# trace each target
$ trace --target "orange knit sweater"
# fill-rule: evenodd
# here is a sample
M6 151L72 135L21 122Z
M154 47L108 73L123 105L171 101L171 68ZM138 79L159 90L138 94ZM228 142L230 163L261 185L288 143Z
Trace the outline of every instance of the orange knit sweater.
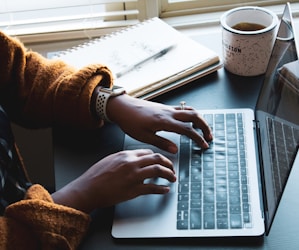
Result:
M103 121L94 119L90 110L91 97L96 85L112 86L112 75L109 69L102 65L90 65L78 70L67 65L61 61L49 60L36 53L27 50L19 41L0 32L0 103L4 108L12 121L26 127L37 128L55 125L72 126L83 128L93 128L101 126ZM0 218L0 249L32 249L76 249L87 230L90 220L89 215L71 208L55 204L47 191L41 185L33 185L27 192L26 197L22 200L13 204L6 208L4 216Z

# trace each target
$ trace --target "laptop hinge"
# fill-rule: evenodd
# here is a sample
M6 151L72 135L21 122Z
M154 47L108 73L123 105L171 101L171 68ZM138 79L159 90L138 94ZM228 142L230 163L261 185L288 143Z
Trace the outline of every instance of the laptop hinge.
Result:
M261 145L260 124L258 120L254 120L253 122L253 126L255 133L254 132L255 138L255 149L258 154L257 161L257 167L259 168L257 172L258 173L259 183L259 188L261 209L264 220L267 220L268 207L267 203L265 186L264 177L264 167L262 155Z

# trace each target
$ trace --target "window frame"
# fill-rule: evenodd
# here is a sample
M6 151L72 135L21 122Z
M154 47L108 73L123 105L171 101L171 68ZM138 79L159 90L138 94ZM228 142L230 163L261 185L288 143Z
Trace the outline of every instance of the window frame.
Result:
M175 1L174 3L170 3L171 0L160 0L160 17L163 18L180 16L196 14L202 14L214 12L220 12L225 11L229 9L246 5L263 6L271 6L284 5L287 1L279 0L267 0L261 1L251 0L247 1L243 0L239 0L238 2L231 0L212 0L208 1L196 0L189 0ZM298 2L297 0L290 0L287 2L293 3Z
M125 10L123 19L108 21L100 24L93 22L92 18L90 18L90 22L84 21L80 24L73 23L71 21L63 26L45 32L40 28L34 26L33 24L30 31L29 26L25 24L20 30L14 30L4 29L8 34L17 36L26 43L36 43L80 39L89 39L94 37L98 37L137 23L146 19L158 16L177 29L182 29L194 27L214 25L219 23L220 15L226 10L240 5L240 1L245 2L241 0L234 6L228 3L235 1L221 0L202 1L204 4L203 8L196 8L194 4L200 1L185 1L184 3L187 10L183 10L181 3L174 3L171 7L167 0L125 0L121 2L126 2L124 5ZM260 7L266 4L270 4L269 8L275 11L278 15L282 13L285 2L278 0L271 0L267 1L258 1ZM297 0L290 0L294 16L299 16L299 4ZM109 1L101 0L85 0L90 3L103 2L109 2L109 4L119 2L121 0L113 0ZM207 7L211 2L223 4L222 8ZM188 10L189 4L192 2L194 9L191 11ZM72 29L73 24L79 25ZM251 1L252 4L258 2L256 1ZM180 7L180 11L176 10ZM84 0L76 0L79 1L86 1ZM167 4L165 8L165 3Z

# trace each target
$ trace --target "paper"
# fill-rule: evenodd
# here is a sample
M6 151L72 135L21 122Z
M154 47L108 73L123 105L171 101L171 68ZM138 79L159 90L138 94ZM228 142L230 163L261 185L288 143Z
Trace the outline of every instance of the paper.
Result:
M140 91L143 93L147 91L146 89L152 90L181 78L187 76L208 66L219 62L218 55L212 51L179 32L158 18L154 18L99 39L95 39L81 46L71 49L57 57L79 68L89 64L98 63L107 65L115 75L129 67L147 58L172 45L176 45L170 52L154 60L145 63L119 78L115 78L115 84L124 87L130 95L138 96Z

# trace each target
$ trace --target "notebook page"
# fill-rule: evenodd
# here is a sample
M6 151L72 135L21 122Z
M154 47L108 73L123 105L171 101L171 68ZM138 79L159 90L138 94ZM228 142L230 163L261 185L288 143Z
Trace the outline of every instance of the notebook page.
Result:
M165 83L174 81L219 61L218 55L209 49L192 40L186 36L174 29L169 25L158 18L153 18L138 24L103 37L98 39L94 39L87 43L64 52L57 57L78 68L95 63L105 64L111 69L115 76L115 84L124 87L128 93L133 95L139 91L158 83L167 80ZM116 76L117 73L127 69L147 58L172 45L175 47L164 55L156 59L150 60L140 66L118 78Z

